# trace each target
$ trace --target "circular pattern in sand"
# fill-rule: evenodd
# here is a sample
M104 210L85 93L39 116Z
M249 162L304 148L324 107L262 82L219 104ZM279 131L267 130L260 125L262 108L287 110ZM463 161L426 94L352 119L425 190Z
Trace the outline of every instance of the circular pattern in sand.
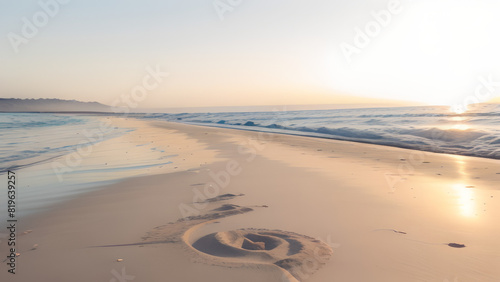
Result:
M283 273L282 281L301 281L306 279L327 262L332 255L331 247L317 239L288 231L260 229L243 229L218 232L199 237L199 229L208 224L215 223L220 219L231 216L239 215L253 211L253 208L229 204L224 204L203 214L186 217L162 226L156 227L143 238L143 242L137 244L177 243L182 242L188 252L193 254L192 260L199 262L228 267L239 267L266 266L279 269ZM268 207L266 206L253 206L257 207Z
M278 230L254 229L242 229L237 230L213 233L200 238L193 243L192 247L201 252L218 258L218 260L224 264L230 262L254 263L265 264L273 264L281 268L294 277L299 280L305 279L323 265L332 256L332 249L326 244L316 239L296 233Z

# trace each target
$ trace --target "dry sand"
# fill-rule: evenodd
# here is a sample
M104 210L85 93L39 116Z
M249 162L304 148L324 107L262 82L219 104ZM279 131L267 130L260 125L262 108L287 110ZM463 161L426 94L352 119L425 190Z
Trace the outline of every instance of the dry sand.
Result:
M330 140L203 127L171 123L134 121L142 132L154 132L155 141L177 148L185 163L170 173L132 178L55 205L47 212L24 218L19 222L18 245L20 250L15 275L7 274L7 265L0 266L1 281L264 281L500 281L500 244L497 238L500 233L500 194L496 185L500 180L500 161L486 159L427 153L396 148ZM197 144L195 154L182 144ZM2 241L0 251L6 253L6 244Z

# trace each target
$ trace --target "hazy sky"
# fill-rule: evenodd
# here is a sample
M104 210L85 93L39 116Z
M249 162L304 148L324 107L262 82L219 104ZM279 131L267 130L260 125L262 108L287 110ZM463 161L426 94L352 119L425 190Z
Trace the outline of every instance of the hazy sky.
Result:
M249 105L346 103L376 102L378 98L448 105L460 103L478 91L480 100L500 95L500 16L500 1L472 0L365 1L357 0L179 0L175 1L129 0L51 0L27 1L0 0L0 97L73 99L111 104L128 98L141 107L226 106ZM148 68L170 73L168 77L150 78Z

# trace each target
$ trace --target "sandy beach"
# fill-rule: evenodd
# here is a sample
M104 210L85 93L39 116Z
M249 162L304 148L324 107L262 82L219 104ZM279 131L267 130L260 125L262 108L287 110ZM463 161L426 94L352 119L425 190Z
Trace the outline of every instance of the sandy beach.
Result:
M500 1L413 1L409 0L255 1L228 0L194 1L90 1L40 0L36 1L3 1L0 11L1 54L0 95L0 282L477 282L500 282L500 39L498 35Z
M141 138L175 149L173 164L146 176L132 177L53 205L47 211L21 218L17 225L17 242L16 275L9 274L6 260L0 267L0 281L44 281L61 282L116 281L309 281L313 282L332 281L500 281L500 243L497 238L500 233L500 195L497 185L500 180L500 160L431 153L390 147L325 139L255 132L163 122L153 122L129 119L116 121L138 129L126 138ZM8 254L7 244L1 243L0 253ZM112 142L102 148L113 147Z

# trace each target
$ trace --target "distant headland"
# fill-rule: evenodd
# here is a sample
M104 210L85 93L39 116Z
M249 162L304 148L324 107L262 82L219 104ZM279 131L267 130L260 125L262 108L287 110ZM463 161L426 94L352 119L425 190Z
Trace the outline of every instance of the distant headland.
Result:
M51 99L28 99L6 98L0 98L0 112L111 112L110 107L106 105L96 102L84 102L73 100Z

